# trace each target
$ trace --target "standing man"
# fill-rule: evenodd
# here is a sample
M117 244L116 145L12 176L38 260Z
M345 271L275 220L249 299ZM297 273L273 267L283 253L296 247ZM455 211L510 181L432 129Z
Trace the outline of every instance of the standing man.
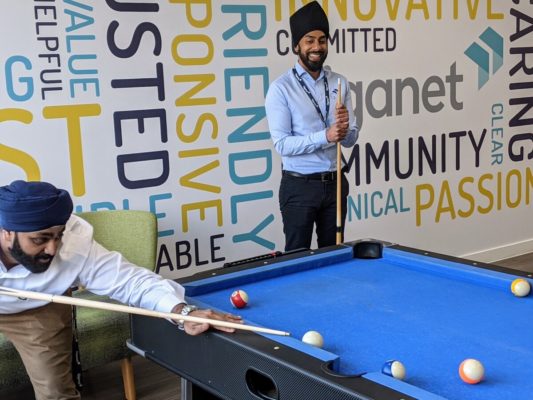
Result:
M144 268L133 265L123 258L120 253L108 251L94 241L92 225L72 214L73 203L68 192L45 182L14 181L9 185L0 187L0 286L20 290L26 290L58 295L66 294L71 287L79 285L96 294L109 296L123 303L156 311L177 313L240 323L240 317L206 310L196 310L191 306L186 306L183 287ZM13 343L20 355L33 385L37 400L67 400L80 398L71 376L72 336L71 307L66 305L0 295L0 330ZM208 324L185 322L180 327L193 336L199 334L210 328ZM217 328L230 333L233 329Z
M326 14L317 2L313 1L302 7L289 18L293 47L298 59L296 65L272 83L267 94L265 104L270 133L276 150L282 157L282 178L279 191L279 200L286 242L285 251L301 248L310 248L314 224L316 228L318 248L336 244L336 187L337 171L336 152L337 142L346 147L353 147L358 137L358 129L352 107L347 79L337 73L323 69L323 65L328 53L329 24ZM342 174L342 233L346 216L348 188L348 180ZM341 93L337 89L338 78L341 82ZM342 104L337 104L337 98L341 94Z

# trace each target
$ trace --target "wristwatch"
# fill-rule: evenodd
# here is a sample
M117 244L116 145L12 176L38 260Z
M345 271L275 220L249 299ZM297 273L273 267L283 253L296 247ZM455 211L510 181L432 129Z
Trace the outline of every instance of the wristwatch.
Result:
M181 315L186 316L199 308L193 305L185 304L182 308L181 312L180 313ZM183 320L178 320L178 327L180 330L184 330L184 325L185 321Z

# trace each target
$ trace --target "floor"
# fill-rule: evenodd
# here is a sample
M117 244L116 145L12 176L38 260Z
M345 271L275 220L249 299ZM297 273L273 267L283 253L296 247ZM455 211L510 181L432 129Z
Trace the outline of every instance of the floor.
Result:
M134 367L137 396L137 400L176 400L180 399L180 378L163 368L139 356L134 356L132 360ZM120 366L120 362L114 362L94 370L85 371L83 376L84 384L82 395L82 400L125 400L123 389ZM0 398L3 400L34 400L33 392L30 386L25 390L14 393L4 392L0 391Z
M175 400L180 399L180 381L178 377L161 367L136 355L133 360L137 393L137 400ZM123 400L124 396L119 362L115 362L94 370L87 371L84 376L85 387L82 393L83 400ZM533 273L533 253L532 253L497 262L497 265ZM15 393L7 393L0 390L0 399L5 400L33 400L33 393L30 386L24 391L19 391Z
M495 264L506 267L523 271L529 272L533 274L533 253L527 254L511 258L497 262Z

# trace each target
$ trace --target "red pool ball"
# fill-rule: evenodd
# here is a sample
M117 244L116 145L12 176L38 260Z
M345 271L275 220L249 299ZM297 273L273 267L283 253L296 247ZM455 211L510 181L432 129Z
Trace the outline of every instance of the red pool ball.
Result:
M241 290L236 290L231 294L230 298L231 304L235 307L240 309L245 307L248 303L249 299L247 294L245 291Z

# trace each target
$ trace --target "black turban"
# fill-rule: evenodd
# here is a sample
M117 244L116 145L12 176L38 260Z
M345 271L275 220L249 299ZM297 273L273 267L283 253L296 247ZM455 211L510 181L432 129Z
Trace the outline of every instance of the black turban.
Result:
M320 30L327 36L329 36L329 25L327 16L318 2L314 1L302 7L293 14L290 18L290 25L293 47L295 47L303 37L308 33L315 30Z
M62 189L58 189L50 183L42 182L26 182L21 180L13 181L10 185L0 187L0 227L6 230L18 232L33 232L59 225L64 225L71 215L73 208L73 202L68 192Z

